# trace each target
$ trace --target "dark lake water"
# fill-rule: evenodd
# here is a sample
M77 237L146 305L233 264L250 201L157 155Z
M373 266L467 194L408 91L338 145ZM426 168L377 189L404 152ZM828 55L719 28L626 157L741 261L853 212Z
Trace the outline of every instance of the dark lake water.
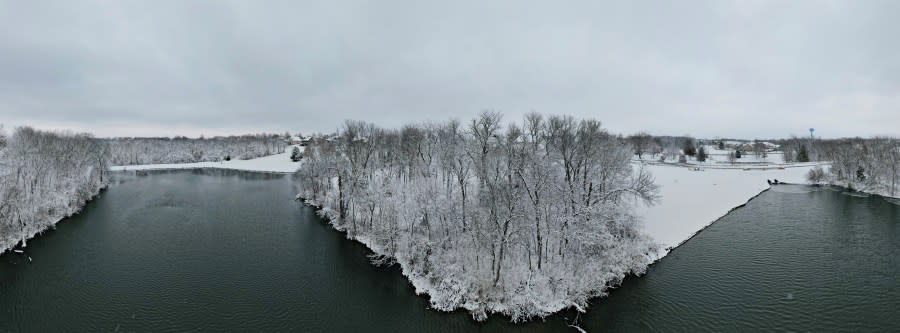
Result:
M876 197L862 198L823 189L784 187L766 192L716 223L651 267L645 276L628 279L607 298L596 300L585 315L569 311L535 322L515 326L499 316L477 324L465 312L442 313L427 309L427 300L415 294L398 269L370 266L365 247L345 239L315 216L313 211L291 200L296 191L290 176L215 170L155 172L145 176L118 174L118 182L87 206L83 213L59 224L57 229L29 242L25 255L10 253L0 256L0 332L166 331L441 332L546 332L573 331L565 325L577 318L581 326L591 332L626 331L900 331L900 206Z

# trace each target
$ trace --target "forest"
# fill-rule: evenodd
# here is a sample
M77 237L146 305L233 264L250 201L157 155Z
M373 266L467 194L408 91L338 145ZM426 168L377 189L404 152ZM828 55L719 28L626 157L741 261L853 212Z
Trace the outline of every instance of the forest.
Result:
M808 150L810 160L831 161L831 166L826 170L813 170L808 177L812 183L828 182L871 193L896 197L900 196L900 139L889 137L877 137L868 139L854 138L823 140L814 140L808 149L802 146L796 150L804 153Z
M177 137L171 138L164 137L158 138L115 138L107 140L110 149L112 165L162 164L167 163L187 163L238 159L242 160L255 158L274 154L283 153L287 146L285 135L273 134L250 134L237 136L221 136L206 138L202 137L198 138Z
M109 149L105 141L96 139L90 135L36 130L29 127L19 127L8 137L0 130L0 254L20 243L26 246L26 240L51 227L58 221L77 212L108 183Z
M597 120L529 113L520 123L505 123L499 113L485 112L465 124L454 120L437 123L411 124L398 129L385 129L362 121L347 121L338 134L314 138L304 153L305 163L298 173L300 197L318 208L334 227L370 247L374 264L398 264L419 293L429 293L431 306L439 310L467 309L477 321L485 319L489 313L501 313L518 322L572 307L583 310L590 298L601 296L631 274L643 274L658 246L639 231L640 221L633 213L636 204L653 204L658 198L658 189L651 175L630 162L633 150L623 138L609 133Z

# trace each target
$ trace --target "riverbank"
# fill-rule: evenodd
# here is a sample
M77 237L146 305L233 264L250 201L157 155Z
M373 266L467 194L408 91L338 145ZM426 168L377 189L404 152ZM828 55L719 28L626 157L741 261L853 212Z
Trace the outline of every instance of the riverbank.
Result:
M76 201L64 205L57 201L52 201L60 203L49 209L53 213L42 216L32 216L30 222L24 224L22 229L15 231L0 233L0 254L13 249L17 246L27 247L27 241L52 228L58 223L67 218L77 214L91 201L95 199L108 185L104 184L92 191L87 199L81 200L76 197L69 198ZM47 202L52 202L48 198Z
M900 193L890 193L889 186L874 186L863 184L856 182L852 183L845 181L831 179L825 183L828 185L837 186L843 188L851 192L857 192L862 194L879 196L892 200L900 200Z
M582 273L577 270L586 271L587 267L564 272L568 278L601 276L592 283L585 284L584 289L565 289L563 279L554 280L546 276L547 271L530 271L535 280L528 284L516 284L509 288L493 286L485 276L477 277L477 271L462 271L451 274L438 274L434 271L422 270L421 254L392 251L387 244L367 235L353 234L348 223L342 222L335 208L318 201L309 199L301 193L296 199L316 209L317 213L334 229L343 233L349 239L366 246L371 253L369 257L373 264L398 264L401 273L411 285L416 295L426 295L431 309L446 312L466 310L475 321L484 321L492 314L504 316L513 322L522 322L545 317L572 308L580 312L586 312L589 300L604 296L629 276L642 275L650 261L648 247L652 247L652 242L645 237L608 249L609 256L617 258L614 265L604 266L607 270L604 274ZM471 277L485 278L469 284L466 279ZM646 251L636 254L629 250L642 247ZM528 274L530 269L520 267L519 274ZM426 257L425 262L431 261Z
M56 224L61 220L78 212L108 184L109 178L107 170L108 160L104 143L87 135L65 132L43 131L27 127L16 128L5 147L0 147L0 254L20 243L23 248L27 245L27 241Z
M135 165L113 166L109 167L111 171L138 171L161 170L190 169L200 169L205 168L224 169L276 173L293 173L297 171L303 162L293 162L290 157L294 147L298 147L302 152L304 147L297 146L291 146L286 149L284 153L276 154L253 159L212 162L181 163L167 164L155 164Z
M782 182L795 183L806 183L806 174L818 164L770 167L759 166L745 170L745 168L710 168L672 164L654 164L644 164L645 169L651 172L660 188L661 201L654 206L638 206L636 213L643 218L645 233L662 245L660 251L655 255L655 260L662 258L672 249L680 245L711 224L734 209L744 204L770 187L766 180L777 179Z

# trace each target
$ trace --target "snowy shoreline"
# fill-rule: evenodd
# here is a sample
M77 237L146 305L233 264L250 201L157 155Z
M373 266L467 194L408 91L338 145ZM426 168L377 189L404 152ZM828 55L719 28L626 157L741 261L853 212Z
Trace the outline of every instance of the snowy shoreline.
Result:
M41 223L34 223L26 225L28 227L13 235L7 235L7 237L0 239L0 254L3 254L18 247L27 248L27 241L32 239L51 229L55 229L56 225L66 219L81 213L85 206L99 196L109 186L104 184L102 187L95 189L89 198L78 204L72 207L68 207L59 214L54 216L45 218Z
M349 240L358 242L364 246L371 252L370 258L383 255L389 251L380 247L370 238L350 235L347 228L339 225L337 211L325 206L318 202L298 195L295 199L314 209L320 218L336 231L341 233ZM462 309L470 313L475 321L482 321L490 314L509 315L505 312L510 308L505 302L494 300L468 300L451 309L431 306L431 309L443 312L451 312ZM414 292L417 296L426 296L430 300L436 297L441 297L438 286L430 282L427 277L418 275L411 271L407 265L402 264L405 258L398 257L392 264L396 264L400 268L400 272L413 288ZM545 302L539 305L535 304L542 312L538 314L534 314L528 319L541 318L567 309L574 308L581 312L585 312L585 308L573 301L558 300L553 302ZM616 281L611 285L604 286L605 291L614 290L623 280L635 274L628 274L621 280ZM534 299L535 303L539 303L541 300Z
M668 164L643 164L636 162L635 167L643 167L655 175L657 184L661 186L662 202L652 206L637 206L635 213L644 219L644 233L662 245L658 252L649 254L650 262L656 262L671 251L732 211L745 205L751 200L770 188L766 180L771 179L792 183L804 183L807 172L819 164L790 165L764 168L760 167L747 170L743 168L706 168L694 165ZM314 208L328 224L351 240L360 242L376 256L389 252L367 237L349 235L347 227L339 224L335 208L305 197L301 193L297 199ZM470 299L459 303L452 309L432 307L436 310L446 311L462 308L472 313L474 318L483 319L490 313L505 314L510 306L506 301L500 300ZM441 287L402 264L407 259L397 257L401 272L413 287L416 295L428 294L430 298L443 297ZM563 299L533 299L531 304L540 309L540 314L531 314L540 317L572 308L584 311L577 303ZM616 280L603 287L604 292L591 298L595 298L617 287L623 280ZM626 278L635 274L627 274Z
M788 183L806 183L805 175L818 164L788 165L748 168L741 167L721 168L693 165L645 163L635 162L636 167L641 165L652 173L660 189L661 201L653 206L639 206L636 210L636 214L642 217L644 222L644 232L663 246L654 261L661 259L673 249L682 244L713 223L737 208L745 205L751 200L770 188L766 180L775 179Z
M290 159L293 147L299 147L302 153L305 147L294 146L290 146L282 153L246 160L236 160L212 162L214 161L189 163L155 164L112 166L111 165L110 171L141 171L164 170L195 169L225 169L245 171L275 173L282 173L287 174L296 172L303 162L294 162Z
M771 188L766 181L777 178L782 183L799 184L808 184L805 174L817 166L828 166L828 161L819 163L810 163L761 166L751 168L737 167L711 167L703 165L663 163L644 163L643 167L652 173L661 189L662 201L653 206L639 206L636 213L644 219L644 232L662 245L661 249L654 261L661 259L674 249L683 244L714 223L731 212L741 207ZM870 191L865 188L853 188L857 192L889 198L898 199L878 191ZM828 185L850 189L847 185L830 181ZM635 161L636 167L642 163Z

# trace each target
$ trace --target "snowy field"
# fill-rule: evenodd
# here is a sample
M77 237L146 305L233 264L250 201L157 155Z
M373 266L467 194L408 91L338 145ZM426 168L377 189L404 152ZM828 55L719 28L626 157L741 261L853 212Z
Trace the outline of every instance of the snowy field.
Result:
M660 188L661 202L653 206L638 206L637 213L644 218L644 230L658 242L669 248L676 247L719 218L727 214L732 208L742 205L769 187L766 179L777 179L782 182L797 183L806 183L805 176L813 166L809 164L779 168L770 166L766 169L761 167L748 170L737 168L703 168L700 172L691 167L661 164L649 164L644 166L653 173ZM668 249L659 254L660 259L668 253Z
M284 153L246 160L237 160L214 162L181 163L173 164L155 164L139 165L115 166L109 167L113 171L152 170L185 169L212 168L277 173L292 173L298 170L302 162L293 162L290 158L294 145L286 149ZM304 147L298 147L303 151Z

